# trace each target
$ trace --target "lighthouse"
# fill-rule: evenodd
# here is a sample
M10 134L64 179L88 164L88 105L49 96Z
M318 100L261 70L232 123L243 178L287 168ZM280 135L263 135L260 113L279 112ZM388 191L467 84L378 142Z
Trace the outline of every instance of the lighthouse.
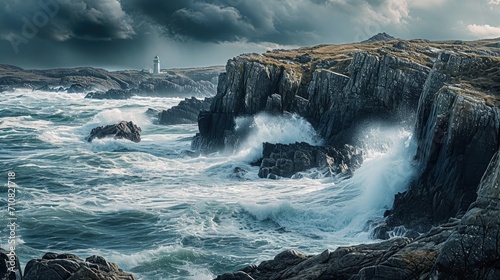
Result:
M156 55L153 62L154 62L153 74L160 74L160 60L158 56L159 55Z

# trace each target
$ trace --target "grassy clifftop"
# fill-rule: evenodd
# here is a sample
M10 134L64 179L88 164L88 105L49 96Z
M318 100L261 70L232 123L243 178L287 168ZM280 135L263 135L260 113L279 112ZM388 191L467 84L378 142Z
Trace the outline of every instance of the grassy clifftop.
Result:
M451 77L450 84L463 89L463 94L470 94L475 97L482 97L491 105L500 106L500 39L469 41L453 41L401 40L379 41L368 43L359 43L339 45L323 45L312 47L308 47L291 50L278 50L270 51L264 54L246 54L242 56L248 59L268 65L273 65L284 68L305 78L310 77L312 72L317 69L323 69L349 75L348 68L355 54L361 52L365 52L380 57L388 55L407 60L432 68L441 53L451 54L465 60L471 61L470 66L455 73L448 73Z

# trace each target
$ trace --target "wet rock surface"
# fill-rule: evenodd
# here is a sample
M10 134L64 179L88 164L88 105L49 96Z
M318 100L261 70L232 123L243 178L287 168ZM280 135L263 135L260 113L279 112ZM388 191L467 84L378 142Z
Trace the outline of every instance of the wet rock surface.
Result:
M74 280L81 279L104 280L134 280L136 279L134 275L123 271L114 263L108 262L102 257L94 255L84 260L75 255L69 254L65 254L47 253L40 259L31 260L26 266L23 279L28 280Z
M359 167L363 161L363 154L360 149L347 145L339 149L331 147L321 147L315 146L305 143L298 143L285 145L279 144L263 143L263 157L260 161L259 177L275 179L282 177L286 177L290 178L298 173L314 168L318 169L322 176L334 176L339 175L344 177L348 177L352 176L353 171Z
M295 251L286 251L278 255L272 260L246 267L235 273L224 274L215 279L342 279L349 280L388 279L394 280L411 279L500 279L500 222L498 218L500 214L500 156L498 152L493 158L481 182L478 192L478 197L461 219L454 218L436 227L414 239L398 237L378 243L348 247L341 247L332 252L328 250L318 255L312 256Z
M201 100L194 97L190 98L187 98L179 103L179 104L167 110L163 110L159 115L159 123L164 125L187 124L196 124L198 120L198 116L200 112L205 110L209 110L211 104L213 99L211 98L206 98Z
M87 142L92 142L96 138L100 139L105 138L111 137L115 139L126 139L137 143L141 141L140 132L141 134L142 129L129 120L129 122L123 121L117 124L98 127L94 128L90 133L90 134L87 138Z

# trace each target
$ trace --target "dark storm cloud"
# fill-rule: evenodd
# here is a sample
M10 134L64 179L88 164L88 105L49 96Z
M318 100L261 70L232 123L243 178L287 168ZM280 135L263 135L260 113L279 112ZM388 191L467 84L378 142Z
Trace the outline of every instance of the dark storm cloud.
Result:
M294 38L291 34L313 35L315 31L312 22L318 19L306 18L308 10L299 11L298 7L301 1L255 0L251 1L237 0L211 0L206 1L194 0L175 0L171 1L153 0L123 0L122 3L125 11L137 18L142 17L160 26L167 35L182 40L195 40L203 42L228 42L244 40L252 42L273 42L283 44L295 43L309 38Z
M161 54L179 62L175 66L182 66L183 61L193 61L185 66L209 63L222 63L235 54L252 51L261 52L269 48L312 45L327 43L345 43L364 40L379 32L387 32L394 36L407 39L417 38L436 39L471 39L500 36L500 1L496 0L273 0L0 0L0 63L45 67L80 65L118 66L135 68L147 66L151 55Z
M73 39L98 40L107 40L131 38L134 34L134 30L131 26L131 19L121 8L120 2L115 0L4 0L0 2L0 38L11 40L17 36L21 36L26 39L30 39L35 36L57 41L63 41Z

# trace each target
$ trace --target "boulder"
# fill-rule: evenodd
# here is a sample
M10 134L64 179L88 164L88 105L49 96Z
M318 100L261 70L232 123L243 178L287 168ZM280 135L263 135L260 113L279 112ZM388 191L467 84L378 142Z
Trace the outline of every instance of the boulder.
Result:
M107 262L103 257L97 256L92 256L84 260L72 254L65 254L47 253L40 259L33 259L27 263L24 273L24 280L45 280L49 279L54 280L75 280L79 279L106 280L134 280L136 279L134 275L123 271L114 263Z
M129 120L129 122L123 121L117 124L98 127L94 128L90 133L90 134L87 138L87 142L92 142L96 138L100 139L108 137L112 137L115 139L126 139L137 143L141 141L140 132L142 132L142 129Z
M193 97L191 98L187 98L179 103L179 104L167 110L162 111L159 116L159 123L164 125L187 124L196 124L198 120L198 116L202 110L203 111L209 110L211 104L213 99L211 98L206 98L202 100Z
M97 91L99 92L91 92L86 95L85 98L94 99L119 99L121 100L128 99L134 96L134 93L130 90L111 89L105 92Z
M15 254L11 254L11 252L6 251L0 247L0 280L22 280L22 272L19 260Z

